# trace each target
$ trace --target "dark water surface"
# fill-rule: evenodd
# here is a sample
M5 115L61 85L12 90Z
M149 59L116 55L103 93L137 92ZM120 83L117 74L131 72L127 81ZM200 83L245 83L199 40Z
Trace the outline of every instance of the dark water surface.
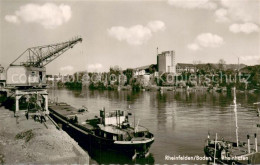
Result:
M86 89L73 91L64 89L56 90L49 89L49 96L51 99L57 97L61 101L66 102L74 107L79 108L83 105L87 107L90 112L80 118L83 119L87 116L99 115L99 110L104 107L108 110L113 110L118 109L127 110L130 104L131 110L135 115L136 121L140 120L140 124L148 128L155 136L155 141L150 150L150 156L146 159L142 159L132 162L123 156L116 154L106 152L96 151L91 154L92 158L91 163L158 163L162 164L165 163L169 164L178 163L207 163L207 161L200 161L196 160L190 161L181 161L165 160L165 155L174 156L204 156L203 148L208 132L213 136L218 132L219 138L223 136L227 140L235 141L235 121L233 107L230 106L233 100L233 95L203 92L191 92L193 93L166 91L162 93L158 92L150 92L148 91L135 93L131 91L103 91L95 90L91 91ZM246 135L250 134L253 141L253 134L260 132L260 128L257 129L256 124L260 123L256 112L256 108L252 103L260 101L260 94L237 93L237 102L242 105L238 109L239 140L246 141ZM258 134L258 141L260 141L260 134ZM133 115L131 120L133 121Z

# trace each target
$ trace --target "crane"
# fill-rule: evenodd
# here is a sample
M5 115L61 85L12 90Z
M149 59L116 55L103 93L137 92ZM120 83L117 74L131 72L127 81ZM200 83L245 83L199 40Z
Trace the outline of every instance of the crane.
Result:
M28 87L47 84L46 83L45 77L46 73L46 69L45 66L54 60L62 54L77 44L77 43L82 42L82 38L80 37L77 37L65 42L47 45L28 48L16 59L11 63L7 70L7 76L6 84L7 86L20 87ZM24 57L27 57L25 61L22 61ZM21 62L17 64L17 61L21 61Z
M14 63L23 56L27 54L28 58L29 59L25 62L23 62L19 65L28 66L39 67L41 68L45 66L51 62L62 54L66 51L71 48L79 42L82 42L82 38L78 37L77 37L73 39L65 42L48 45L42 46L33 47L29 48L24 52L15 60L9 65L13 66L15 65Z
M65 42L47 45L41 46L32 47L27 49L16 59L10 64L6 71L6 88L10 89L10 93L15 97L15 115L16 117L19 110L20 98L25 96L29 97L36 96L38 105L41 106L41 103L45 103L43 108L44 114L49 114L48 107L48 93L46 88L47 84L46 77L46 70L45 66L54 60L62 54L77 44L77 43L82 42L82 37L77 37ZM23 58L26 57L26 60Z

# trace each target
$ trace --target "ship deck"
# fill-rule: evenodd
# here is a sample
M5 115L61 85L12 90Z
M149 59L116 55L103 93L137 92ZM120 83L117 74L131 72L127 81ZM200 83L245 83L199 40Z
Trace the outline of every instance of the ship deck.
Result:
M81 113L77 111L77 109L65 103L49 103L49 109L54 111L59 114L65 117L74 116Z
M66 103L60 102L62 103L49 103L49 109L62 116L68 118L72 116L76 116L77 115L85 113L83 112L78 112L78 109L77 109ZM104 126L103 124L98 124L97 126L102 130L109 133L116 134L128 134L128 133L132 134L135 132L134 128L131 127L123 129L118 129L118 127L111 125ZM96 127L86 122L85 121L87 120L83 120L83 122L78 124L80 125L88 129L88 130L92 130ZM144 127L139 125L136 129L136 132L144 132L149 131ZM95 118L94 115L93 118ZM86 117L85 115L84 118Z
M125 134L128 132L126 132L121 129L119 129L114 126L109 126L111 125L105 126L102 124L98 124L99 128L104 131L110 133L115 134L119 134L117 135L121 134Z
M111 125L104 126L103 124L98 124L99 128L104 131L109 133L116 134L126 134L128 133L133 134L135 132L134 128L131 127L123 129L119 129L118 127ZM138 132L144 132L148 131L145 127L139 126L137 130L135 131Z
M247 143L244 143L240 142L238 147L234 146L236 144L235 142L225 141L217 141L215 142L220 143L223 144L221 145L226 147L228 143L229 144L232 144L232 147L228 149L229 153L230 153L230 157L239 162L242 161L244 161L243 158L249 158L244 160L248 160L259 163L260 161L260 152L256 152L255 148L255 144L250 144L250 153L248 153L248 147ZM214 149L215 141L213 140L211 140L210 144L214 146L212 146ZM257 144L258 148L260 148L259 144L258 146ZM240 162L243 164L245 163ZM255 164L254 162L253 164Z

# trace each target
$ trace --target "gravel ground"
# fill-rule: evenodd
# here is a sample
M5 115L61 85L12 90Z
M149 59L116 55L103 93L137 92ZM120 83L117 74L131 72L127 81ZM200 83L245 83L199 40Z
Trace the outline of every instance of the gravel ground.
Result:
M46 123L48 129L42 123L36 122L32 119L27 120L23 113L21 113L19 119L15 118L13 112L0 107L0 164L4 163L8 164L19 163L47 163L56 164L60 163L65 164L89 164L89 157L87 153L82 149L79 146L66 132L55 129L57 128L48 119Z

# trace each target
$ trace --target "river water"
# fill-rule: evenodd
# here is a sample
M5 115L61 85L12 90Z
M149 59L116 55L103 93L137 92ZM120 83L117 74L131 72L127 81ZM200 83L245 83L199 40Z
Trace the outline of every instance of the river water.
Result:
M100 151L93 153L91 163L152 163L168 164L179 163L208 163L204 160L188 160L184 161L168 160L165 158L167 155L172 157L183 156L187 156L192 157L197 156L204 157L203 147L209 131L213 139L218 132L218 138L224 137L227 140L235 141L235 117L233 108L231 105L233 101L233 94L228 94L201 92L182 92L164 91L163 93L155 91L154 92L148 91L137 92L127 91L106 91L82 89L84 90L49 89L49 99L58 98L58 101L66 102L74 107L79 108L83 105L87 107L89 111L87 115L99 115L99 110L104 107L108 110L113 110L118 109L127 110L130 104L131 112L135 114L135 120L140 121L140 125L147 127L155 135L155 141L150 149L150 156L145 159L136 160L132 162L123 156ZM260 133L260 129L256 127L256 123L260 123L259 117L257 117L256 108L253 103L260 101L260 95L249 93L237 93L237 103L241 104L238 108L239 141L246 141L246 135L250 133L252 141L254 133ZM260 134L258 134L258 141L260 141ZM130 120L133 121L133 115Z

